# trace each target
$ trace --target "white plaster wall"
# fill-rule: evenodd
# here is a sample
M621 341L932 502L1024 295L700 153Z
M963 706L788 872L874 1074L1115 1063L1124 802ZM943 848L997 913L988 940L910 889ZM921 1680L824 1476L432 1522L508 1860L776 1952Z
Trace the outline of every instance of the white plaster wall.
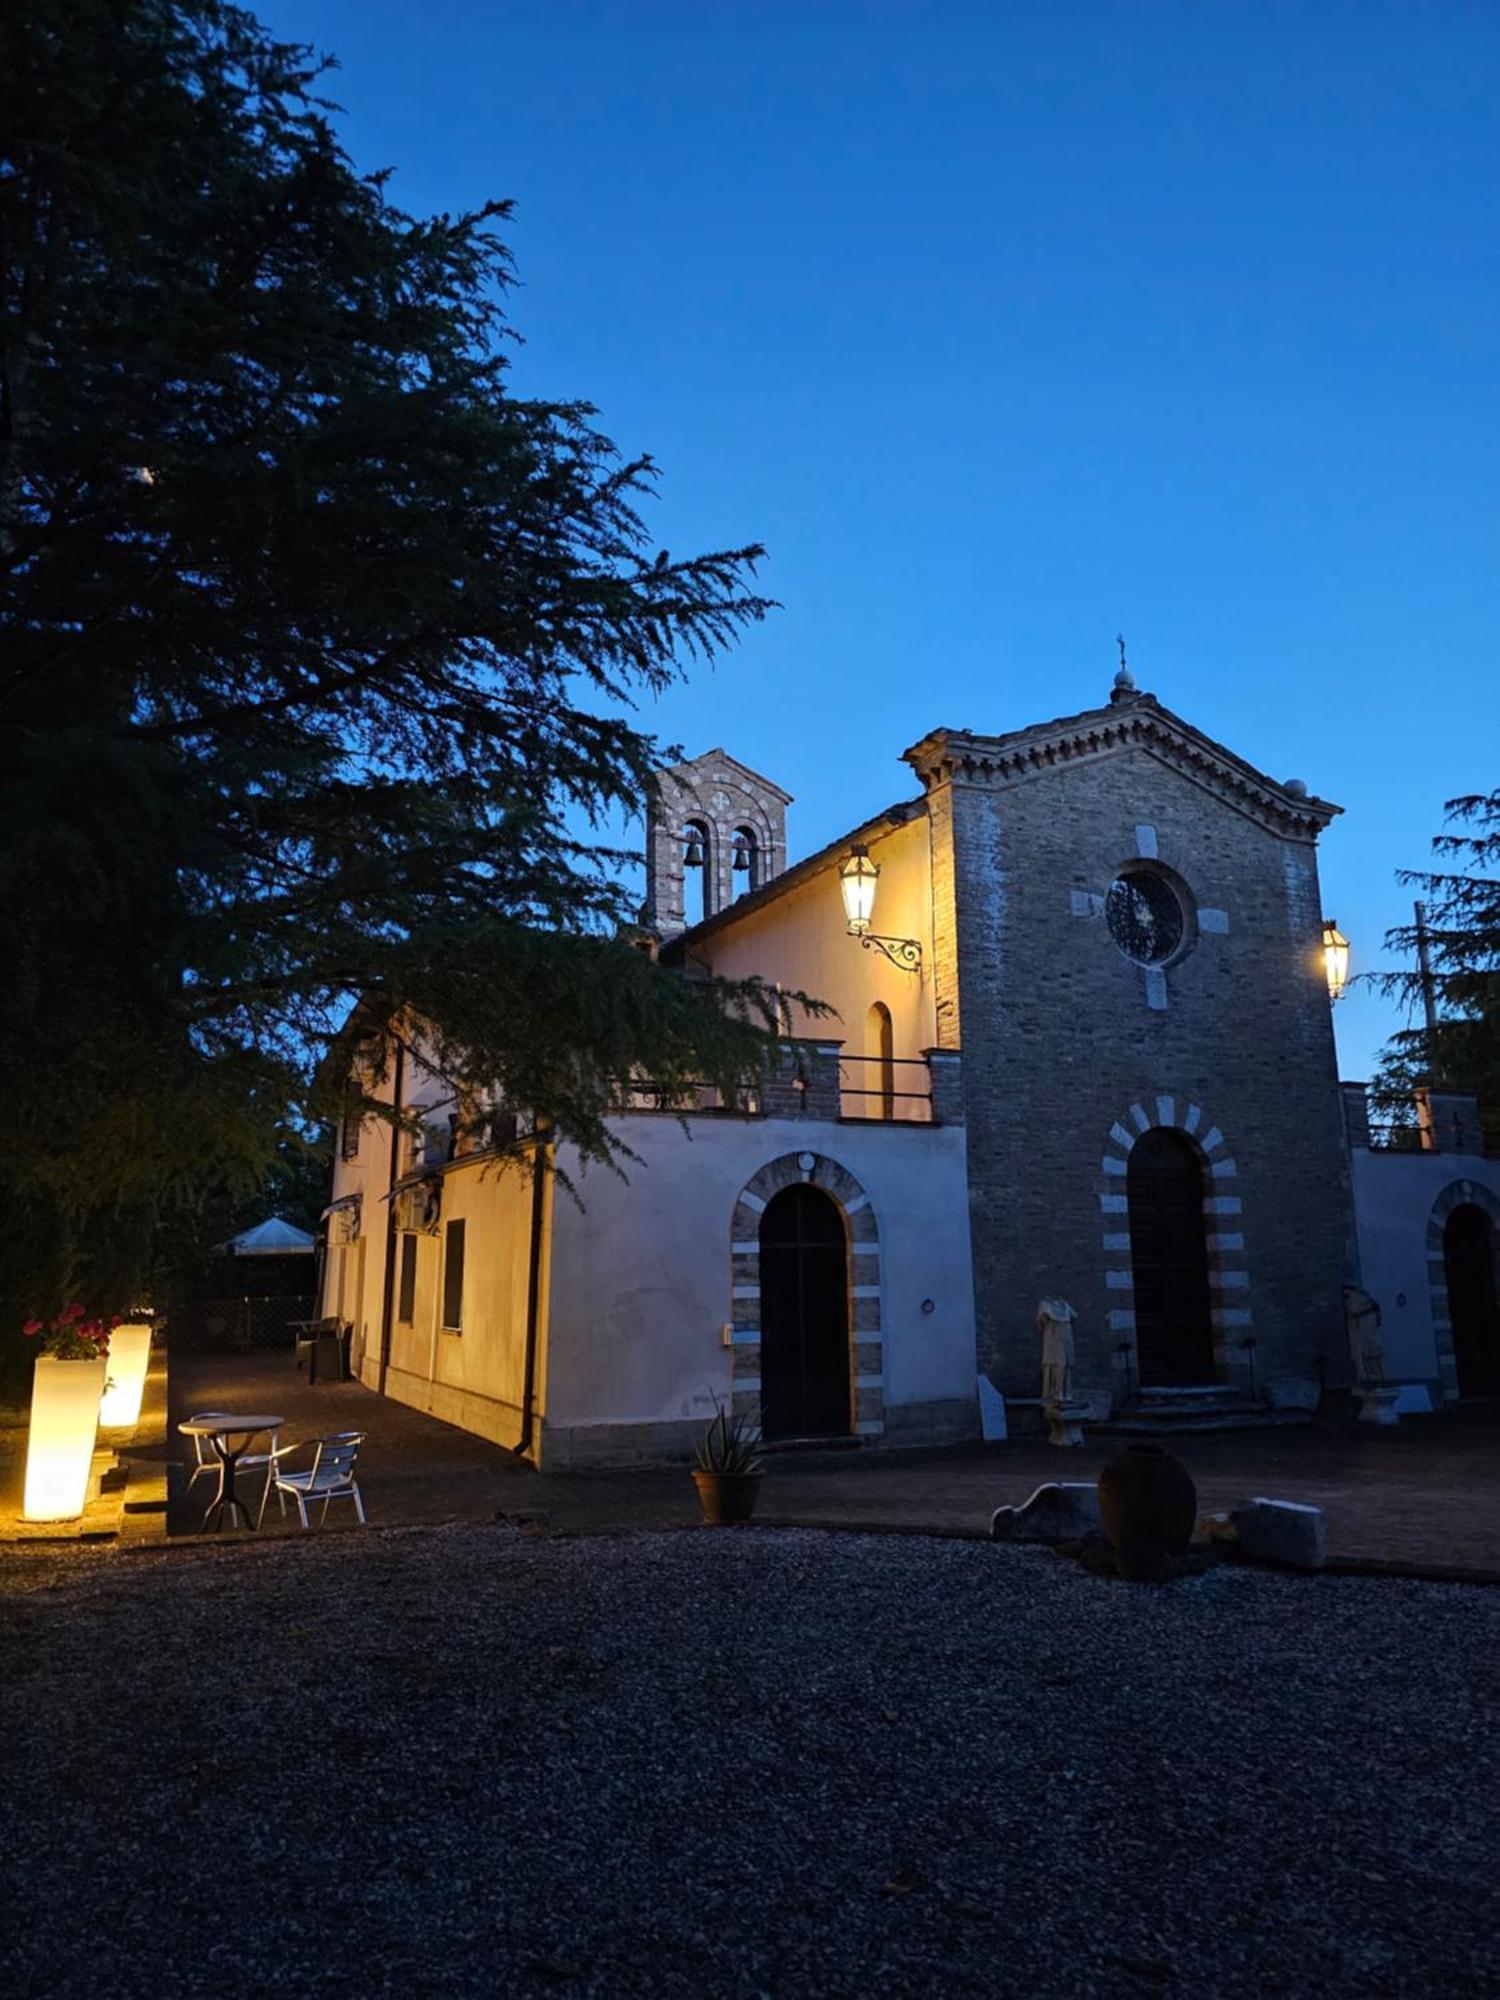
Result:
M1442 1152L1390 1152L1353 1147L1350 1155L1362 1285L1380 1304L1388 1373L1394 1380L1438 1384L1439 1365L1433 1321L1426 1232L1433 1204L1446 1188L1458 1181L1478 1183L1500 1199L1500 1160Z
M549 1331L547 1421L554 1426L671 1421L701 1417L730 1392L730 1355L722 1333L731 1316L731 1215L739 1193L760 1168L788 1153L811 1152L837 1161L868 1193L880 1230L887 1406L975 1395L974 1321L963 1128L823 1122L804 1119L694 1120L685 1131L671 1118L642 1116L621 1122L620 1133L641 1158L628 1168L629 1184L597 1169L579 1178L583 1211L559 1190L555 1207Z

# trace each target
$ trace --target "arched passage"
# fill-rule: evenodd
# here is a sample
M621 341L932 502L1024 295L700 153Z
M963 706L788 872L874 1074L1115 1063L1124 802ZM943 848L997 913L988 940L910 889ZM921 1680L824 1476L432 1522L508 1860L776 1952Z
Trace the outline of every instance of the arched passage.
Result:
M762 1430L768 1438L845 1434L851 1429L848 1247L842 1214L830 1195L812 1184L795 1183L776 1194L767 1205L760 1223Z
M1495 1230L1486 1209L1471 1201L1454 1206L1443 1225L1443 1262L1459 1395L1466 1396L1500 1396L1500 1308L1497 1304Z
M1205 1192L1202 1154L1186 1135L1167 1127L1153 1127L1139 1136L1128 1155L1127 1197L1139 1381L1144 1387L1193 1386L1215 1381L1214 1334L1207 1240L1203 1209Z

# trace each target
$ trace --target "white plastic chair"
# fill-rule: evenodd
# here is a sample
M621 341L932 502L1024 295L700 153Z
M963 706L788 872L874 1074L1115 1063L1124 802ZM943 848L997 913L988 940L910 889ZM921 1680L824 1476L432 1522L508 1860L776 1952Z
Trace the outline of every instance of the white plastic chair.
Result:
M326 1522L329 1507L335 1499L352 1499L360 1525L367 1525L361 1495L354 1476L359 1450L367 1434L343 1432L271 1452L267 1483L257 1523L258 1527L271 1492L274 1488L284 1517L287 1497L294 1499L302 1528L309 1527L308 1504L323 1501L320 1526ZM281 1468L280 1461L314 1445L313 1465L305 1471L288 1471Z

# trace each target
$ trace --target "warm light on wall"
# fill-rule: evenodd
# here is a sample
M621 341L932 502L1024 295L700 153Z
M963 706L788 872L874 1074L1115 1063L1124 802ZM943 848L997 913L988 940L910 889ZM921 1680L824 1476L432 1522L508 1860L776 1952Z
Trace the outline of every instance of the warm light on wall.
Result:
M64 1360L42 1355L35 1364L22 1512L26 1521L72 1520L81 1514L85 1504L106 1369L106 1361Z
M111 1333L107 1361L108 1382L99 1411L99 1423L102 1428L133 1427L138 1421L149 1362L152 1332L151 1324L131 1321L115 1327Z
M1344 994L1347 984L1350 955L1349 940L1341 933L1333 920L1325 919L1323 925L1323 948L1327 983L1330 999L1335 1002Z
M880 872L863 845L854 845L840 869L840 885L846 916L848 934L859 939L863 947L876 949L901 970L921 973L921 946L919 940L886 936L872 932L870 926L874 908L876 885Z

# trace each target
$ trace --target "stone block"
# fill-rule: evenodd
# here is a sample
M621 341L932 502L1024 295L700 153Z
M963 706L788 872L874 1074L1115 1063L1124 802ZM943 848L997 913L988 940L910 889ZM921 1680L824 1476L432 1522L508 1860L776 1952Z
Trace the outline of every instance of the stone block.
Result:
M1272 1379L1268 1386L1267 1394L1271 1407L1276 1410L1317 1410L1320 1398L1320 1385L1316 1380L1304 1377L1285 1376Z
M1321 1569L1326 1559L1326 1525L1323 1510L1309 1505L1258 1497L1231 1511L1230 1521L1243 1553L1250 1558L1304 1570Z
M1418 1383L1398 1385L1394 1407L1397 1415L1431 1413L1433 1409L1432 1397L1426 1385Z
M991 1539L1030 1542L1053 1542L1077 1540L1100 1530L1096 1483L1092 1482L1054 1482L1040 1485L1021 1507L1001 1507L991 1516Z

